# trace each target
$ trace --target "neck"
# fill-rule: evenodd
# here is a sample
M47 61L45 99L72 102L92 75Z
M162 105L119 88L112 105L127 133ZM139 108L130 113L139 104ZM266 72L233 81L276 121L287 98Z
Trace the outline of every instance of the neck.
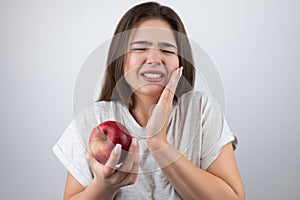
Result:
M156 105L159 99L159 97L154 98L153 96L151 97L147 96L135 95L135 107L131 112L133 116L140 125L140 126L144 127L146 126L150 116L150 112L153 106Z

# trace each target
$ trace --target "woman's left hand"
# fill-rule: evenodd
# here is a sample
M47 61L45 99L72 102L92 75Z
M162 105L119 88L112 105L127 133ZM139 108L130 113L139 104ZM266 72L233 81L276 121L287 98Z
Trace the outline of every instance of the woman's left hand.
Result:
M159 99L157 104L153 107L151 114L146 126L147 141L148 147L150 151L156 151L162 148L168 144L168 142L166 136L166 131L170 117L170 116L172 109L174 94L180 78L182 74L183 67L182 67L175 69L172 73L170 78Z

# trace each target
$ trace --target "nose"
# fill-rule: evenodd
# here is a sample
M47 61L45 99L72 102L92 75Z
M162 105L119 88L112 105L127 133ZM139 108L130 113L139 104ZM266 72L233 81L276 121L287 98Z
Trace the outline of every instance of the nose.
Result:
M147 64L155 64L159 65L162 64L162 59L160 50L156 48L149 48L147 52Z

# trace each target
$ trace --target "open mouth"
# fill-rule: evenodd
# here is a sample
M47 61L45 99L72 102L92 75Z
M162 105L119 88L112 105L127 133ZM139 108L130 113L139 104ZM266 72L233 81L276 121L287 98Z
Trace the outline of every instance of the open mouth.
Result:
M162 74L158 74L148 73L144 73L143 76L147 78L158 78L162 77Z
M149 82L158 82L162 81L165 76L162 72L156 72L152 71L154 72L147 71L149 72L145 72L141 74L142 78L145 80Z

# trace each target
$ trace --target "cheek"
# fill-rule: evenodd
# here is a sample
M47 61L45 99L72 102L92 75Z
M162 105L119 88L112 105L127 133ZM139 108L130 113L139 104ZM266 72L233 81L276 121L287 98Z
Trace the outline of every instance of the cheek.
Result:
M130 69L130 65L131 67L130 62L129 56L128 56L125 58L123 70L123 74L126 74Z
M177 69L179 66L180 68L179 64L179 60L178 56L174 56L176 55L173 56L166 59L166 63L167 67L171 70Z
M143 60L142 56L138 56L134 54L129 54L125 62L124 71L123 73L126 73L138 68L140 66L143 64Z
M137 56L130 54L128 54L126 59L125 62L123 73L125 80L132 88L135 82L137 77L136 76L136 70L139 68L136 66L140 66L137 64L139 63L138 60Z

